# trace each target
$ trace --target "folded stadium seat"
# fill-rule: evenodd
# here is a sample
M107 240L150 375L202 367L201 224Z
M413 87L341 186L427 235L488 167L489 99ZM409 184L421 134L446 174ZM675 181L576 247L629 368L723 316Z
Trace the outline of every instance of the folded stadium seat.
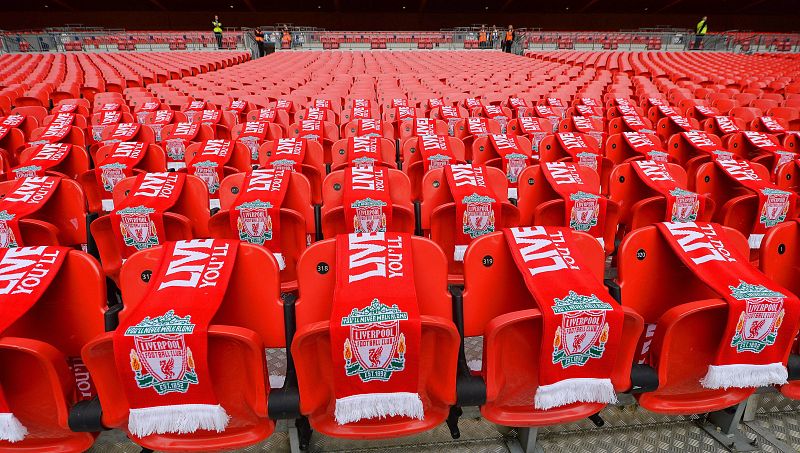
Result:
M297 123L304 120L313 120L331 122L335 124L339 124L339 116L331 109L312 107L298 110L294 115L294 122Z
M608 138L606 142L606 157L616 165L633 160L651 160L663 162L677 162L677 160L666 152L659 137L653 134L647 134L639 132L625 132L621 133L612 133Z
M761 164L770 169L771 173L775 174L781 165L794 161L799 156L793 151L789 151L784 148L778 136L771 133L767 133L752 131L742 131L731 136L727 143L727 148L737 155L743 155L752 162Z
M532 155L532 145L526 137L519 135L493 134L488 136L476 138L472 145L472 163L476 165L485 165L498 168L505 172L509 183L508 199L517 198L516 188L518 183L519 175L525 167L534 163Z
M615 118L629 116L642 117L646 116L644 111L636 105L632 104L618 103L618 104L609 106L606 110L605 117L610 120Z
M456 328L452 321L451 299L447 291L447 260L437 245L425 238L405 236L411 240L410 247L412 252L414 285L421 323L418 364L419 375L416 379L423 412L421 419L399 416L361 420L343 424L337 423L335 416L334 364L331 351L342 351L341 345L331 343L331 312L336 284L336 275L343 269L337 269L336 240L326 240L313 245L303 254L298 265L301 299L297 304L297 332L292 343L292 353L297 369L301 398L301 412L308 416L311 428L327 436L360 439L373 439L399 437L430 430L444 422L456 400L455 386L459 338Z
M47 126L34 129L28 137L28 145L50 143L67 143L85 147L87 143L83 129L68 123L59 123L55 121Z
M215 138L220 139L230 139L230 131L237 123L236 116L232 113L227 111L213 110L204 110L200 111L197 111L190 119L188 113L187 118L192 122L196 122L211 127L214 131Z
M787 133L784 138L783 142L783 146L789 151L798 152L800 149L800 133L796 132L791 133Z
M96 337L83 348L82 356L93 376L102 405L102 426L125 431L131 440L145 448L162 451L201 451L243 448L264 440L274 432L274 422L268 418L269 383L265 379L267 373L264 357L264 348L286 347L283 325L283 305L279 297L279 274L276 262L265 249L251 244L228 242L237 249L233 272L224 291L224 296L208 327L207 365L214 396L230 418L226 428L221 432L202 430L184 434L168 433L137 437L128 431L131 408L121 373L129 371L118 369L114 351L114 332L107 332ZM156 270L170 257L165 257L167 246L159 246L134 255L124 265L121 274L121 289L125 302L125 308L119 312L119 320L124 323L131 312L149 301L147 297L152 286L141 276L151 272L155 278ZM189 262L208 256L196 250L204 248L210 253L211 241L193 241L182 243L189 253ZM194 250L186 246L195 244ZM257 285L260 291L252 290Z
M26 115L22 113L13 113L4 117L0 123L4 127L6 127L18 129L23 132L25 138L29 138L32 136L32 132L39 127L40 123L44 118L43 116L39 119L35 116Z
M666 142L674 135L682 132L695 131L700 129L700 124L696 119L684 117L679 115L673 115L660 119L656 124L656 133L662 140Z
M620 211L617 202L606 199L600 193L600 177L590 169L571 162L544 162L524 169L519 176L519 181L517 205L519 212L519 225L565 226L577 231L589 232L603 247L607 254L614 252L614 240L619 222Z
M720 158L731 159L729 158L743 159L747 157L742 154L735 154L723 146L722 140L718 136L698 131L690 131L673 135L669 140L667 144L667 153L686 169L689 180L689 189L693 191L695 187L694 182L698 167L702 164Z
M418 137L424 135L434 135L445 136L449 135L449 127L447 121L422 117L417 118L407 119L396 125L397 133L401 148L405 146L405 142L414 137ZM456 135L458 135L458 126L455 127Z
M710 135L715 135L721 138L723 144L727 143L727 139L733 134L747 129L748 125L741 119L728 116L716 116L713 118L706 119L703 123L703 130Z
M452 164L448 167L432 169L425 173L422 183L422 200L420 204L420 229L441 247L448 259L448 281L452 284L463 284L463 254L470 240L492 231L519 225L520 218L519 210L507 200L508 182L503 171L493 167ZM454 198L453 191L448 182L447 171L452 172L454 181L458 181L455 191L463 193L472 192L457 202ZM460 219L457 214L463 211Z
M15 232L15 227L8 223L12 218L7 220L6 230L2 236L0 248L14 248L14 244L26 246L39 245L58 245L72 247L85 247L87 243L87 218L85 197L79 184L73 180L48 176L46 177L32 177L15 180L0 182L0 211L4 210L16 217L19 229ZM21 238L14 236L19 232Z
M0 122L0 154L8 161L16 157L19 152L26 147L26 139L25 134L22 129L13 126L10 124L22 124L23 118L15 115L7 124L5 120Z
M789 127L789 123L782 118L775 118L768 116L763 116L755 119L750 123L750 130L775 135L779 139L781 139Z
M789 122L800 119L800 108L794 107L789 107L785 106L783 107L777 107L770 109L765 113L770 116L776 118L782 119L785 121Z
M797 220L779 224L766 233L759 254L759 269L768 277L794 294L800 293L800 281L797 277L798 261L799 254L797 248L800 231ZM784 396L794 399L800 399L800 384L796 380L792 383L792 377L796 378L798 369L798 349L794 347L789 362L790 383L780 386L780 391Z
M304 138L311 141L316 141L323 147L324 153L324 162L329 165L332 161L331 152L331 145L340 138L338 126L334 123L329 121L304 120L302 121L293 123L289 128L287 136L291 138Z
M781 103L775 100L762 98L758 98L760 99L755 99L751 101L748 105L751 107L758 109L762 111L766 111L772 108L779 107Z
M91 129L89 130L91 139L94 141L98 141L102 139L102 132L108 127L121 123L134 123L134 118L131 113L110 111L103 111L92 114L90 119Z
M717 99L712 102L712 107L718 109L722 115L729 115L729 113L733 108L742 106L739 102L733 99Z
M211 210L220 208L219 189L224 177L237 173L250 171L252 167L251 152L249 148L242 143L216 139L190 144L186 149L184 160L187 173L195 175L206 183L209 194L209 206Z
M527 117L523 116L510 121L507 129L509 134L513 134L525 136L531 143L531 149L533 156L538 156L541 141L546 135L551 134L553 130L557 125L553 125L550 121L544 118Z
M712 218L714 222L733 228L747 236L752 251L756 252L766 231L778 224L796 216L797 195L781 190L771 182L769 169L760 164L736 160L717 160L701 164L695 177L695 192L706 195L713 199L717 207Z
M598 144L593 137L585 134L572 132L561 132L544 137L540 143L540 162L574 162L592 169L600 175L602 193L607 195L608 185L608 179L613 165L612 161L603 155Z
M509 108L504 106L489 104L485 104L480 107L471 109L470 114L471 117L481 117L494 120L500 125L501 133L506 133L507 122L513 118L513 111Z
M748 386L722 388L706 387L700 382L709 372L709 366L715 364L719 348L729 346L731 340L724 338L729 304L723 299L729 295L714 291L693 270L686 266L655 225L634 230L622 242L619 253L619 282L622 303L643 316L646 327L640 348L641 359L658 371L658 389L639 395L639 404L649 411L665 414L682 415L712 412L731 407L746 400L756 389ZM717 226L709 233L712 224L672 224L673 235L688 243L699 241L688 253L716 253L715 257L724 255L708 244L709 239L720 239L720 234L725 234L722 246L728 258L745 264L744 269L749 269L747 262L748 249L747 240L738 232L730 228ZM752 316L747 325L752 327ZM655 275L659 278L641 278ZM707 259L701 263L715 262Z
M323 237L332 238L339 234L346 234L355 232L372 233L380 230L413 234L415 230L415 211L412 203L410 182L408 177L399 170L387 168L381 179L385 178L382 187L375 184L372 168L351 167L347 170L334 171L325 177L322 187L323 201L321 211ZM380 195L383 199L372 199L369 194L363 195L368 198L357 199L358 193L344 193L355 190L377 191L385 193ZM385 205L357 203L368 200L386 204L385 198L391 203L391 213L384 212ZM370 178L374 179L359 187L359 177L361 181ZM344 203L346 198L354 201L349 208ZM349 175L352 181L346 181ZM348 214L354 217L348 220ZM380 208L376 214L375 207Z
M84 172L89 170L91 163L88 153L83 147L67 144L46 144L29 147L20 152L17 166L13 168L9 174L9 179L18 179L24 177L30 177L48 175L77 180L78 176Z
M680 222L710 222L716 205L711 198L688 191L687 172L677 164L651 161L626 162L616 166L612 172L609 199L619 204L620 238L638 228L665 221Z
M394 123L399 131L399 127L402 122L415 118L424 117L424 112L421 108L402 106L398 106L388 110L384 110L382 120Z
M50 112L51 114L64 113L75 113L86 117L90 116L91 105L88 99L82 98L63 98L56 103Z
M48 126L54 122L69 120L71 124L79 128L83 129L87 129L90 123L87 118L82 115L78 114L70 113L57 113L45 117L41 125L45 127Z
M332 146L332 158L331 171L335 171L347 167L369 165L384 166L392 168L397 168L397 154L394 141L385 137L352 136L335 142ZM359 155L363 153L367 154Z
M259 149L259 158L260 168L282 168L300 172L309 180L312 190L312 198L313 204L322 204L321 188L323 179L327 172L327 166L323 159L324 153L322 145L318 141L296 138L286 138L273 141L265 142Z
M250 111L247 115L247 121L264 121L278 124L282 128L284 133L286 133L291 123L289 114L287 110L276 109L272 108L261 108L263 109Z
M411 201L422 201L422 183L424 176L428 171L454 163L463 164L467 162L465 144L457 138L439 135L424 135L420 137L410 137L402 143L401 153L402 169L409 178L411 185Z
M559 121L558 132L576 132L591 136L598 143L600 152L604 154L605 148L605 141L607 134L602 119L594 119L589 117L579 116L573 116Z
M251 163L256 164L259 159L259 149L261 145L267 141L276 140L283 137L283 130L279 124L262 121L248 121L236 125L231 131L231 139L246 146L250 150L251 156Z
M167 165L170 170L176 169L185 168L185 150L191 143L200 143L204 141L215 139L215 133L212 127L199 123L180 122L182 123L167 124L162 127L161 132L161 145L167 155Z
M106 306L106 291L104 277L97 261L84 252L55 247L0 249L0 263L18 275L6 274L8 285L4 302L30 303L27 308L3 317L0 323L0 384L7 403L14 415L27 430L25 438L13 443L0 440L0 447L3 451L48 452L82 452L90 448L95 439L91 433L71 431L68 422L70 407L79 401L92 398L94 391L85 371L80 355L81 348L95 336L103 332L103 317ZM28 291L32 300L17 300L13 294L14 289Z
M190 95L184 99L179 99L184 102L180 106L179 110L185 114L190 122L194 121L194 117L204 110L215 110L214 105L207 102L203 100L195 100ZM169 102L170 105L174 107L173 103Z
M701 104L702 105L693 105L685 109L685 116L688 118L693 118L702 123L704 120L720 115L719 110L713 107L709 107Z
M495 232L476 239L465 255L465 278L466 290L463 295L463 337L483 337L483 360L478 368L486 384L486 402L481 407L481 415L493 423L505 426L544 426L571 422L584 419L599 412L606 404L577 402L544 410L535 408L534 399L540 384L540 354L551 350L545 346L554 340L543 337L543 321L541 311L521 275L502 232ZM623 307L624 314L621 339L610 377L615 391L624 392L631 388L630 373L637 342L643 327L642 318L628 307ZM570 236L581 252L573 257L581 270L595 280L598 288L602 288L604 253L595 240L586 234L574 232ZM535 241L538 247L547 247L553 243L545 237ZM534 227L530 230L555 231L548 228ZM560 278L558 271L552 278Z
M677 109L672 107L667 104L660 104L652 107L647 111L647 117L651 122L653 124L657 124L660 120L669 116L678 115L682 115Z
M311 188L307 178L298 172L289 172L285 181L281 180L281 184L287 184L279 209L279 218L274 222L267 208L273 209L277 206L259 206L259 202L267 200L266 204L275 203L275 197L264 193L259 199L257 194L252 200L238 200L239 193L259 191L281 191L273 182L283 176L284 169L263 169L249 173L237 173L226 177L222 182L220 189L220 198L221 210L212 216L209 222L209 229L212 237L223 239L233 239L262 245L273 252L279 265L282 292L297 291L296 263L308 244L315 239L315 217L314 208L311 203ZM232 216L236 215L236 210L241 211L238 218L237 227L233 227ZM274 235L279 235L279 243L277 250L273 250ZM258 187L252 191L247 190L251 187Z
M762 110L756 108L750 107L733 107L728 113L729 116L743 120L745 123L749 124L758 117L763 116Z
M342 125L341 132L341 137L344 138L360 136L379 136L394 142L395 136L395 130L392 123L373 119L356 119Z
M150 173L167 172L166 156L162 147L156 144L145 144L133 142L122 142L114 144L101 146L94 157L95 168L82 173L76 179L81 185L85 194L90 213L110 212L113 208L113 199L112 194L114 186L128 175L137 175L143 173Z
M119 286L119 272L124 260L131 252L123 249L122 241L127 237L132 247L144 249L151 244L155 245L168 241L208 237L209 203L208 189L204 181L193 175L185 175L185 182L173 205L163 212L162 220L164 231L158 231L151 217L139 216L137 212L142 209L130 209L125 214L129 217L120 220L121 225L115 225L111 214L102 215L91 223L90 228L92 236L96 243L104 272ZM118 212L125 200L138 192L143 193L160 193L163 188L174 184L175 173L149 173L122 179L113 188L113 205ZM140 192L136 182L140 178L144 178L145 187ZM124 229L121 240L119 240L114 228ZM148 225L147 220L151 226L145 230L143 225Z
M136 113L139 118L139 122L148 126L154 131L156 142L161 142L164 138L163 130L165 126L170 124L187 123L187 116L182 112L176 111L169 109L162 109L142 114L143 112ZM211 132L213 135L213 130Z
M589 106L580 104L578 105L574 105L566 110L565 114L567 119L574 116L581 116L590 118L595 119L602 119L606 116L603 107L597 106ZM581 100L576 100L579 102Z

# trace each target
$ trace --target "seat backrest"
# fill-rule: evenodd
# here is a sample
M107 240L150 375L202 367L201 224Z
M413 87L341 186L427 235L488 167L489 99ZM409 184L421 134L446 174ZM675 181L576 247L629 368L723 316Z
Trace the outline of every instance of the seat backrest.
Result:
M432 212L438 207L444 204L453 202L454 200L447 182L446 176L443 168L432 169L424 175L422 183L421 221L423 230L429 229ZM502 201L506 200L506 196L508 188L508 181L503 171L497 168L491 167L487 167L487 184Z
M327 175L323 181L322 188L323 199L322 212L323 215L331 209L342 205L345 170L338 170ZM389 193L392 203L413 209L411 197L411 187L409 179L404 173L399 170L393 169L388 169L389 182L388 180Z
M282 207L299 212L304 218L309 227L313 232L314 218L314 208L311 201L312 194L309 180L302 173L292 172L290 178L288 187L283 202ZM246 173L238 173L225 177L221 183L219 191L220 201L221 210L230 210L236 199L244 183Z
M632 206L636 203L646 198L661 196L660 194L652 189L643 182L631 163L624 163L614 167L612 171L610 182L610 190L609 199L618 203L620 207L620 215L622 222L626 222L630 220L630 214ZM666 167L678 187L686 188L688 183L686 171L680 166L676 164L665 163Z
M766 232L760 248L759 267L769 278L795 294L800 293L800 281L797 277L800 267L800 224L796 221L789 221L777 225Z
M234 142L231 156L225 167L230 167L242 172L246 172L251 169L251 154L249 148L244 144L240 142ZM203 148L203 143L192 143L186 147L184 159L190 171L192 171L189 167L196 156L202 152Z
M331 311L336 280L336 239L327 239L310 246L301 257L297 267L300 297L297 303L297 327L316 322L330 320ZM447 319L452 319L452 308L450 296L447 290L447 261L441 250L431 241L422 237L411 236L415 288L421 315L437 316Z
M474 165L483 165L490 160L503 158L497 151L490 137L476 137L472 144L472 157ZM521 135L516 137L517 142L521 152L524 154L529 155L531 148L531 141L525 136Z
M517 206L520 213L520 221L522 225L533 225L534 212L537 207L548 201L560 199L559 195L549 184L539 164L526 167L520 174L519 178ZM591 187L595 188L598 194L600 190L600 177L596 172L589 168L581 166L577 166L580 177L583 182Z
M347 159L348 137L334 142L331 148L331 154L332 158L331 169L333 171L347 167ZM381 158L380 165L392 168L397 168L396 157L396 149L394 140L384 137L380 138L380 152Z

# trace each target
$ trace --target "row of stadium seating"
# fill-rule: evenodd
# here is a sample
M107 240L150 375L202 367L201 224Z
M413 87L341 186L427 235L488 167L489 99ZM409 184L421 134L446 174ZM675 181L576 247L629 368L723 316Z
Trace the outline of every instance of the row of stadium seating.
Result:
M165 248L155 247L127 256L115 236L117 210L145 178L165 178L168 170L187 174L177 202L163 215L166 241L206 238L241 239L241 227L233 227L231 211L253 168L293 171L280 213L280 251L243 243L236 261L243 271L232 281L216 324L247 329L247 335L224 330L210 331L210 362L217 395L234 420L224 433L158 434L132 440L147 448L175 452L247 447L270 436L276 420L289 419L330 436L366 439L393 437L426 431L446 421L455 437L460 406L480 406L483 417L504 426L545 426L593 417L604 404L579 403L538 411L532 403L537 384L542 321L498 230L518 226L562 226L590 233L577 236L592 274L602 281L608 256L616 278L604 282L625 308L623 343L612 380L617 393L634 393L642 407L660 414L698 414L722 410L745 401L756 388L707 389L699 384L723 339L725 304L684 271L652 224L664 221L668 199L645 182L640 164L660 167L693 202L665 216L720 224L740 255L786 289L797 294L800 236L796 202L800 138L797 112L799 59L758 56L663 53L542 53L523 58L492 52L295 53L278 54L252 61L233 53L186 54L184 59L165 58L165 79L142 71L151 55L57 55L48 70L0 73L4 93L11 103L1 123L2 197L45 176L58 178L58 189L38 210L19 219L21 244L73 247L55 282L31 311L0 333L0 380L10 405L33 434L19 443L0 442L1 449L84 451L103 427L127 430L128 407L115 366L111 336L117 324L142 297ZM334 420L328 326L336 269L335 236L363 228L347 217L343 191L357 169L385 167L391 205L391 230L413 234L416 286L424 321L419 386L425 406L424 420L395 417L340 425ZM463 247L454 233L462 223L444 166L468 163L483 172L500 208L489 232ZM568 169L591 199L605 206L602 219L590 209L572 212L547 175L559 168ZM272 387L266 379L263 348L287 348L285 381ZM769 207L726 169L742 164L778 196ZM219 148L228 150L223 171L209 173L194 165ZM468 362L461 346L464 338L483 337L483 360ZM124 152L139 156L129 174L111 173L107 164ZM60 96L68 74L81 72L76 96ZM86 91L89 68L96 68L103 89ZM800 398L800 385L792 381L779 389L787 398ZM791 351L789 375L797 379L797 349ZM0 231L0 247L12 247L8 227ZM726 109L715 102L724 99L745 103ZM755 230L761 216L771 223L767 232ZM762 109L746 118L735 108ZM371 166L356 157L366 146Z

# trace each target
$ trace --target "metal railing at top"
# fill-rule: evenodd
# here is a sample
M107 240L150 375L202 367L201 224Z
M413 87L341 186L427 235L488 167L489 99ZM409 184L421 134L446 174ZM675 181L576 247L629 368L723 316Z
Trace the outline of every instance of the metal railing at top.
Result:
M567 50L672 51L692 49L737 52L800 52L800 33L759 33L735 30L709 34L699 38L691 30L666 27L655 27L644 29L614 32L546 31L536 28L517 28L511 51L518 54L531 51ZM500 49L506 30L499 27L497 35L487 26L487 42L479 42L481 26L477 25L432 31L333 31L290 24L278 24L260 27L267 42L273 44L277 50L320 49L364 50L377 49L440 49L445 50L468 49ZM212 31L138 31L102 29L79 26L71 26L40 30L0 33L3 52L101 51L118 50L211 50L218 48ZM223 47L228 49L249 50L257 57L259 51L254 38L254 28L226 28L223 34ZM289 39L285 39L284 30L288 31Z

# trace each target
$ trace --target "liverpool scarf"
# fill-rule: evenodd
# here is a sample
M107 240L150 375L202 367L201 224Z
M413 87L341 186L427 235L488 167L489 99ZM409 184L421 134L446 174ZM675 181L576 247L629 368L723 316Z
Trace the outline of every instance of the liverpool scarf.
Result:
M22 162L17 166L10 170L13 175L13 179L18 179L28 177L45 176L46 172L59 165L65 160L72 148L72 144L56 143L43 144L35 145L35 150L31 153L26 161Z
M704 223L661 223L656 226L678 257L694 274L727 302L728 310L726 327L714 360L701 382L702 387L713 389L742 388L784 384L787 380L787 370L783 362L796 334L800 309L798 298L774 283L750 265L747 258L737 252L735 246L727 240L721 225Z
M172 123L174 116L174 111L170 110L158 110L153 113L152 120L147 124L153 131L155 136L155 140L160 142L162 139L162 134L161 132L164 126ZM150 118L149 116L146 118Z
M531 162L530 150L525 149L520 144L517 136L498 134L490 134L490 140L497 154L501 157L503 169L509 182L509 198L517 198L518 179L520 174Z
M324 136L323 131L323 125L322 121L314 120L301 120L299 123L300 129L297 137L309 140L314 140L321 141Z
M785 133L786 129L779 123L775 119L770 116L761 116L756 119L761 126L770 134L777 134L777 135Z
M272 252L278 263L281 271L286 268L286 262L281 252L280 241L280 211L290 182L291 170L277 169L257 169L246 175L243 185L233 204L230 213L231 227L237 231L241 241L262 245Z
M448 185L456 207L455 238L454 261L463 261L464 254L469 243L473 239L495 231L495 225L500 221L501 209L501 200L487 183L487 167L468 164L452 164L443 168Z
M112 152L104 159L98 163L94 170L96 180L101 193L101 197L102 207L104 211L109 212L113 210L114 206L112 194L115 186L122 180L127 177L133 176L134 168L139 164L146 154L146 144L139 142L119 142L112 145Z
M191 121L194 122L199 123L210 126L215 126L221 121L222 117L222 112L218 110L203 110L196 113Z
M415 118L418 116L417 113L416 108L405 106L397 106L393 109L395 109L395 122L399 122Z
M554 111L551 107L540 105L535 106L536 115L539 117L548 119L552 123L554 132L557 131L558 125L562 118L561 113Z
M243 144L249 149L251 158L251 163L257 163L259 157L258 153L260 144L265 140L267 133L268 123L263 121L248 121L243 124L242 128L237 140Z
M124 260L137 251L157 246L165 241L164 233L163 214L173 206L179 197L186 178L186 173L168 172L170 173L148 173L139 175L136 180L130 196L126 197L118 208L110 214L114 233L120 251L120 255Z
M593 121L589 118L581 116L573 116L572 119L574 125L578 132L588 135L594 138L598 143L602 150L604 144L605 138L605 133L601 130L597 130Z
M349 115L350 120L369 119L373 117L371 108L365 107L361 107L355 106L350 110Z
M797 195L791 192L780 190L770 181L762 179L755 171L748 160L731 160L719 159L714 162L729 178L758 196L758 209L755 224L748 239L751 249L759 248L766 230L786 220L795 216L795 207Z
M752 131L743 131L742 133L746 139L755 150L756 157L759 155L764 155L771 156L773 164L771 169L773 174L776 174L779 167L787 163L794 161L798 156L796 153L788 151L782 146L774 141L772 137L764 133Z
M307 146L307 140L300 138L283 138L276 141L275 147L272 153L267 159L265 163L265 167L300 172L302 168L303 163Z
M198 430L224 431L230 419L215 395L208 363L208 328L223 300L235 263L238 246L237 242L215 239L197 239L188 241L169 242L164 247L164 252L160 266L149 285L149 292L142 300L120 323L113 336L114 354L123 389L130 407L128 418L128 432L137 437L168 433L192 433Z
M136 136L140 131L141 125L137 123L119 123L111 127L113 128L107 139L102 142L106 145L124 141L133 141Z
M345 169L343 195L342 203L344 208L345 222L348 233L370 233L391 231L392 211L392 204L389 183L389 172L388 168L367 166L368 167L350 167ZM347 220L352 219L352 223Z
M488 119L481 117L468 117L466 127L469 136L480 137L486 136L489 134L488 123Z
M121 104L117 103L105 103L100 106L98 111L100 112L119 111L121 108Z
M49 176L42 177L30 177L17 180L12 188L0 201L0 249L13 248L23 246L21 232L19 226L19 221L36 212L46 205L49 199L58 188L61 178Z
M376 166L381 164L381 154L382 140L376 136L356 136L347 138L346 158L347 157L348 166L360 167L365 166Z
M97 113L98 117L96 124L92 124L92 136L95 141L100 141L103 132L107 126L114 125L120 123L122 118L122 113L118 111L104 111Z
M59 113L45 129L39 138L39 140L31 142L31 144L57 143L64 139L70 132L75 119L75 114L69 113Z
M656 132L652 129L649 129L642 119L642 118L637 115L626 115L622 116L622 120L629 130L636 132L644 134L653 134Z
M714 116L714 122L717 127L722 133L724 135L735 133L740 131L740 129L732 119L731 117L727 116Z
M435 135L421 135L419 138L419 145L420 155L422 160L424 174L433 169L442 168L446 166L458 162L452 150L450 149L447 137Z
M605 215L607 208L607 199L599 194L598 188L592 187L581 179L578 165L572 162L547 162L540 167L549 185L565 203L565 221L564 226L569 226L572 230L586 232L594 237L604 246Z
M136 109L136 115L137 121L141 124L145 124L146 121L150 113L156 112L160 107L160 102L146 102L140 105Z
M575 403L616 403L616 394L610 378L621 342L624 317L623 308L611 298L600 280L586 267L579 246L570 230L544 226L505 229L504 234L515 263L542 315L542 341L539 365L539 384L534 397L534 407L540 411Z
M540 143L545 136L547 136L550 131L545 131L540 122L539 118L531 117L519 117L518 122L521 132L529 138L531 142L531 149L532 155L538 157Z
M434 120L427 118L423 117L413 118L412 136L435 135Z
M630 148L637 154L644 157L646 160L650 160L658 162L668 162L669 156L663 149L663 148L652 141L649 136L639 132L623 132L622 136Z
M705 132L693 130L694 131L680 132L681 136L691 145L693 149L701 153L701 155L707 155L714 159L733 159L733 154L723 149L710 138Z
M323 108L311 107L306 110L306 114L304 120L323 121L328 121L327 114L328 110Z
M200 123L187 123L183 122L175 124L172 130L167 136L165 140L166 144L167 164L169 169L176 169L185 168L185 150L189 143L194 140L200 130Z
M0 271L4 273L0 293L0 335L35 305L55 278L69 250L62 247L41 246L37 247L21 247L10 249L0 249ZM28 433L27 429L12 412L0 386L0 441L15 443L23 440Z
M421 324L415 289L411 238L409 234L376 232L369 234L338 235L336 239L336 285L334 291L330 328L332 362L334 367L335 419L341 425L361 420L400 416L423 420L424 406L418 393L419 358L421 343Z
M188 167L190 172L201 179L206 183L210 197L210 208L220 208L219 199L219 190L221 182L224 178L224 167L230 160L232 156L235 144L228 140L208 140L201 143L200 150L193 158Z
M560 132L555 134L558 141L561 147L572 159L572 161L577 163L582 166L590 168L599 174L602 163L602 156L599 151L591 147L585 142L580 134L569 132Z
M678 186L664 163L650 160L638 160L631 163L638 177L645 185L665 198L667 202L666 204L665 221L677 223L694 222L702 216L707 204L706 196L685 190Z
M357 129L356 134L357 136L372 137L381 137L383 134L383 125L380 120L372 119L361 119L357 121Z

